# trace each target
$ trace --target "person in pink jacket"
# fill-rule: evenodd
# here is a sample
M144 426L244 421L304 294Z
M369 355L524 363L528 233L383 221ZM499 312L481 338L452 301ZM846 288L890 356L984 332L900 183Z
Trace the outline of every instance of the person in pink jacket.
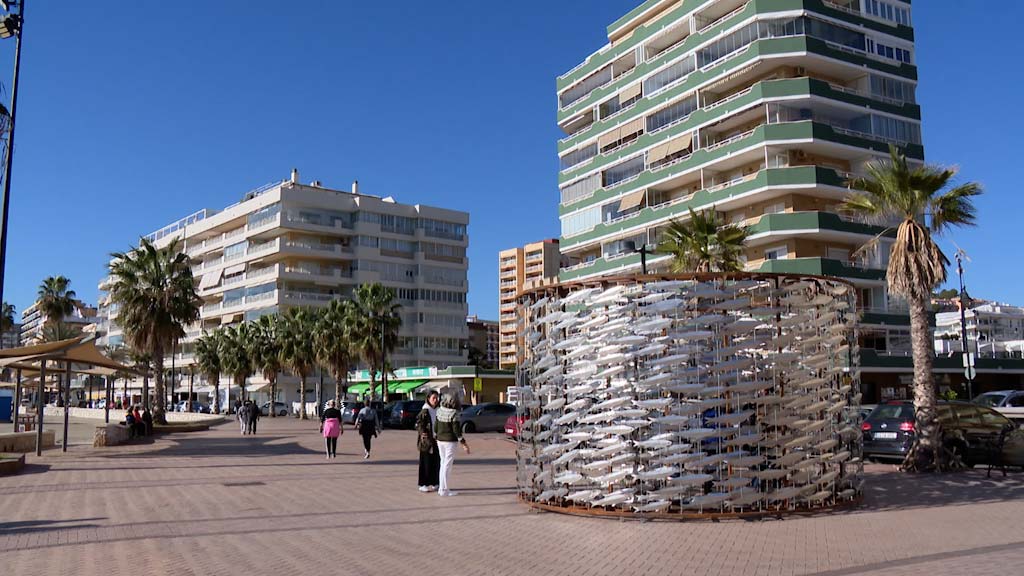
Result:
M336 407L335 400L330 400L327 405L327 408L322 412L320 430L325 439L327 456L328 459L336 457L337 444L339 436L343 433L341 423L342 414Z

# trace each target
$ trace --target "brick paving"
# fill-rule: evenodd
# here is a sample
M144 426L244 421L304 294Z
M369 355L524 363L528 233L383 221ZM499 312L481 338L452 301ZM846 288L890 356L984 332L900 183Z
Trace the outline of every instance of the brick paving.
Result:
M453 485L461 493L452 499L417 492L414 433L385 430L370 461L363 461L358 436L349 430L341 439L337 461L325 460L314 424L288 419L263 419L258 436L241 437L232 423L204 433L168 435L146 444L99 449L73 445L66 455L52 450L41 458L29 457L26 474L0 479L0 572L15 575L68 575L347 574L515 574L629 575L650 574L746 574L842 576L861 574L1014 574L1024 561L1024 473L986 479L983 471L938 477L908 477L885 466L871 466L865 506L851 512L779 520L670 523L581 518L531 511L515 501L513 447L496 434L472 435L473 455L457 457Z

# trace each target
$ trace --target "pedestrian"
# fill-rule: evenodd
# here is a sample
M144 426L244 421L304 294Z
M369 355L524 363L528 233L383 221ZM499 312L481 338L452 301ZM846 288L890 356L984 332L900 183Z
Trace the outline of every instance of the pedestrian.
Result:
M145 427L145 432L147 436L153 435L153 417L147 406L144 410L142 414L142 421Z
M449 489L449 479L454 461L456 447L461 444L466 453L470 453L469 447L462 433L460 418L460 403L457 396L447 392L441 399L441 406L437 411L435 429L435 434L440 456L440 468L438 490L439 496L455 496L457 493Z
M250 400L248 413L249 431L250 434L256 434L257 423L261 416L261 411L259 406Z
M370 457L372 438L377 436L378 432L378 419L376 411L368 404L359 411L354 425L363 439L364 451L364 460Z
M339 436L343 433L341 422L342 416L341 411L337 409L335 400L329 400L327 403L327 408L322 412L321 416L320 431L323 435L325 439L327 456L328 459L336 457L337 444Z
M135 419L133 413L129 410L125 410L125 419L124 423L128 430L129 438L133 438L137 436L136 435L137 429L135 425Z
M246 404L242 404L237 407L236 412L236 417L239 423L240 427L240 431L243 436L248 432L248 413L247 415L248 408Z
M142 418L137 405L132 408L132 414L134 422L134 426L136 434L136 436L144 436L146 432L145 424Z
M418 433L417 445L419 453L419 472L418 483L420 492L428 492L437 490L439 482L440 458L434 430L436 421L436 414L439 401L439 395L437 391L430 391L421 411L417 416L416 423L416 429Z

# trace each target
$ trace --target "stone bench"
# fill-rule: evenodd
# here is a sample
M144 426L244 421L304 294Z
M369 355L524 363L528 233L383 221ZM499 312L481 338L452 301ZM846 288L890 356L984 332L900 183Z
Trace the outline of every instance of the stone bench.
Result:
M94 435L93 447L113 446L127 443L131 438L129 430L124 424L106 424L97 426Z
M24 468L25 460L25 455L22 453L18 454L8 453L0 453L0 476L11 475L16 474Z
M0 433L0 452L15 453L23 453L34 452L36 448L36 437L37 431L32 431L28 432L6 433ZM55 430L43 430L42 445L43 450L55 447Z

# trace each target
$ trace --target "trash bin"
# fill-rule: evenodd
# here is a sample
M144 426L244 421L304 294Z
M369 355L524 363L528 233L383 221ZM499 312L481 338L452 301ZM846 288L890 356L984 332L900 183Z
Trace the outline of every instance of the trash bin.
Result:
M0 391L0 422L10 422L12 418L13 406L13 395L10 390Z

